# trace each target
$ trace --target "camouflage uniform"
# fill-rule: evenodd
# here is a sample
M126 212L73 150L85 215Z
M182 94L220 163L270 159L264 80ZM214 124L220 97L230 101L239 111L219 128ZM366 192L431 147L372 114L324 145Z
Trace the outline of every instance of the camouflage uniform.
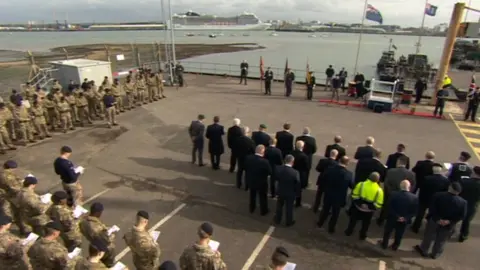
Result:
M2 111L5 110L9 110L5 108L2 110L0 110L0 147L4 150L7 146L10 150L15 148L10 138L10 135L6 127L8 124L7 114Z
M63 132L67 133L67 129L75 130L73 129L75 129L72 122L71 111L70 105L65 101L57 103L57 109L59 113L62 125Z
M49 204L45 204L40 200L40 196L35 193L32 189L28 188L23 188L17 196L19 207L20 216L22 223L26 225L27 228L31 227L33 232L39 235L43 235L43 228L51 219L45 214L49 207Z
M137 270L152 270L156 269L161 252L159 247L152 237L148 231L144 230L140 230L134 226L131 230L124 235L124 239L128 247L132 250L133 262Z
M28 86L24 88L26 89L25 90L23 94L24 98L30 102L32 105L34 100L34 96L36 93L35 88L32 86Z
M145 80L144 78L139 76L136 82L136 86L138 94L137 99L137 104L140 105L143 103L143 104L147 104L147 99L145 91L146 91L146 87Z
M22 135L22 139L25 144L27 140L31 142L34 142L33 131L31 127L31 117L29 113L27 108L23 105L19 105L21 106L15 106L14 111L14 115L19 124L19 130Z
M0 232L0 266L2 270L28 270L32 269L29 262L28 258L25 253L20 239L18 237L7 231L5 232Z
M34 116L34 120L33 121L35 126L39 133L41 140L45 137L51 137L51 136L48 130L45 117L45 110L40 104L36 103L31 108L30 110L33 116Z
M121 113L119 112L124 112L124 108L123 101L121 85L117 84L114 83L111 88L111 92L115 99L116 105L115 103L116 113L117 114Z
M146 80L146 81L148 88L148 101L151 102L155 100L156 102L157 98L156 99L157 85L156 78L152 73Z
M99 117L99 116L96 105L97 105L96 100L96 93L95 93L93 88L89 88L91 89L85 90L83 94L87 101L89 115L90 117L91 118L95 116Z
M97 107L99 108L99 114L101 119L104 119L105 115L105 107L103 102L103 98L105 94L104 88L102 87L101 87L97 90L99 91L95 91L95 95Z
M53 96L49 95L48 94L47 99L46 98L43 102L43 106L46 110L47 114L47 120L51 127L51 130L55 130L55 127L58 126L59 119L57 110L56 109L56 104L53 98Z
M75 267L75 270L106 270L111 269L107 267L101 262L91 262L87 259L83 259L83 260L78 262Z
M185 249L182 254L179 261L180 265L180 269L185 270L201 270L205 269L220 270L225 270L227 269L226 265L223 261L219 252L217 251L213 251L209 246L205 246L197 244L193 244Z
M0 110L0 115L6 120L6 124L10 137L12 140L16 140L17 138L17 136L15 128L15 123L12 111L8 108L4 108L3 110Z
M21 233L25 233L25 228L21 222L20 218L20 214L18 209L19 205L17 197L23 187L23 179L19 178L12 170L8 169L9 170L3 170L0 177L0 196L3 197L4 203L1 207L5 210L4 214L11 217L15 222L20 229Z
M108 235L108 227L102 222L101 222L99 218L92 216L88 216L80 221L80 230L83 236L90 242L94 239L100 239L108 243L108 253L107 251L102 259L102 262L108 267L112 267L115 263L115 234Z
M51 206L47 211L47 215L51 218L49 219L59 222L62 226L61 237L68 251L71 252L77 247L80 247L82 243L82 237L79 226L78 221L74 218L72 210L65 205L57 204Z
M77 112L79 120L81 126L84 126L85 119L90 124L92 124L92 121L90 117L89 108L89 104L87 99L84 95L83 93L80 93L78 97L76 98L76 102Z
M54 83L52 87L52 90L55 92L57 92L61 94L61 92L63 88L59 83L58 81Z
M74 264L76 260L70 260L68 256L68 251L61 243L56 240L50 240L45 238L41 238L32 245L32 247L28 251L28 256L30 260L33 270L58 269L73 269Z
M164 94L164 87L163 78L163 74L159 72L155 75L157 87L156 97L160 99L165 97Z
M65 96L66 103L67 102L70 106L70 110L72 121L77 122L79 121L78 117L78 113L76 103L76 99L75 95L69 94Z

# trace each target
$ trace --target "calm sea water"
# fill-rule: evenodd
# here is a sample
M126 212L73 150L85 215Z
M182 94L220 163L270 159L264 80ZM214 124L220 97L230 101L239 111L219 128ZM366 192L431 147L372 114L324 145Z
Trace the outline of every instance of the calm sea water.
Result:
M242 60L247 60L251 66L259 66L259 56L263 57L265 66L275 67L279 70L283 70L287 58L291 68L299 70L305 70L307 58L311 68L322 76L326 67L331 64L337 69L344 67L353 73L359 34L334 33L328 34L316 33L317 37L309 37L310 33L297 33L277 32L278 36L270 36L271 32L250 32L248 37L239 32L224 32L216 38L205 36L186 37L184 32L177 31L175 38L175 43L202 43L207 44L240 43L248 42L257 43L266 47L266 49L254 51L209 55L197 57L187 60L191 62L198 62L228 64L234 64L236 68ZM68 32L34 33L19 32L15 33L0 32L0 50L39 51L47 51L51 48L62 46L98 43L140 43L163 42L165 35L164 31L112 31L108 32ZM397 49L396 57L410 54L415 52L415 47L418 37L410 36L396 36L370 35L364 34L363 36L358 64L358 69L369 76L373 74L374 68L382 52L388 48L389 39L392 38ZM437 66L440 60L444 41L444 37L423 37L421 53L427 54L431 63ZM11 53L0 54L0 61L13 57Z

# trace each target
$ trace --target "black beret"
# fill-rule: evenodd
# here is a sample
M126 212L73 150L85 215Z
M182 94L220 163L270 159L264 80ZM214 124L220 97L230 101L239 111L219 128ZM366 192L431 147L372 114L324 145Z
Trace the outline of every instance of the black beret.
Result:
M177 270L177 268L175 264L171 261L165 261L159 266L158 270Z
M106 243L102 239L96 238L91 241L90 245L96 249L97 250L101 252L108 252L108 244Z
M4 102L0 102L0 108L4 108L5 107L5 103Z
M62 200L69 198L68 197L67 193L64 191L55 191L57 192L53 193L52 197L52 201L54 202Z
M72 153L72 149L68 146L62 146L61 148L61 152L64 153Z
M467 151L462 151L460 154L461 156L467 160L469 160L471 157L470 153L466 152Z
M451 184L451 188L456 192L461 193L462 191L462 185L458 182L454 182Z
M32 176L27 176L26 178L25 176L24 182L23 182L25 186L33 185L38 184L38 181L36 177Z
M201 230L211 236L213 233L213 227L210 223L206 222L204 223L200 226L200 228Z
M0 218L0 226L2 226L12 223L12 218L9 216L5 215L1 215Z
M9 169L13 169L18 167L16 166L18 166L16 162L12 160L9 160L4 163L4 168Z
M480 175L480 166L474 166L473 170L475 174Z
M62 231L62 227L61 223L54 221L50 221L52 222L47 223L45 227L51 229L58 231Z
M203 114L199 114L198 117L198 119L202 120L206 118L205 117Z
M99 203L100 202L96 202L92 204L90 208L90 212L95 213L101 212L105 209L104 208L103 204Z
M279 253L287 257L287 258L289 257L289 253L288 252L284 247L280 246L278 246L275 250L276 253Z
M141 210L137 212L137 216L140 217L141 217L148 220L149 219L149 215L148 212L144 211L145 210Z

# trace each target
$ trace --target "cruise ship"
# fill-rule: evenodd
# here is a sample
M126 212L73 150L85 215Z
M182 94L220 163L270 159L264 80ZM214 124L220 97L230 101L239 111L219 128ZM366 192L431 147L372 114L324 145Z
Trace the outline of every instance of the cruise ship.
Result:
M227 31L231 30L250 31L258 30L259 31L268 29L272 24L264 23L254 14L245 12L241 15L229 17L220 17L213 15L209 15L199 14L193 11L189 11L183 14L176 14L172 15L174 28L176 30L198 31L202 30L217 31Z

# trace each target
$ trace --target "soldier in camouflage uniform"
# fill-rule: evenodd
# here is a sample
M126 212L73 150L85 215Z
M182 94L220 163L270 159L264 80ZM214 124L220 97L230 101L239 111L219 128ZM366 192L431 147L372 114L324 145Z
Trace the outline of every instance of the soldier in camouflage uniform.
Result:
M157 83L156 78L154 73L151 73L147 75L146 81L148 88L148 93L147 98L150 103L158 100L156 96L157 88Z
M68 129L73 130L75 130L75 127L73 126L71 114L71 109L65 98L66 97L62 97L59 103L57 103L57 109L59 113L62 125L63 132L66 133Z
M103 98L105 94L105 90L108 89L107 84L100 86L96 92L96 97L97 107L99 108L100 118L102 121L105 117L105 107L103 102Z
M109 229L100 219L104 209L103 205L100 203L93 203L90 208L90 215L80 221L80 230L83 236L91 243L96 239L99 239L108 245L108 250L105 254L101 260L108 268L113 267L115 263L115 255L116 257L115 248L115 233L108 234Z
M61 94L61 92L63 88L58 81L58 80L55 79L53 82L52 90L55 92L57 92Z
M103 86L110 89L112 85L111 84L108 76L105 76L103 81L102 82L102 86Z
M5 103L3 107L0 107L0 115L6 122L6 126L11 140L15 141L17 138L17 136L15 128L15 121L13 115L12 110L6 106L5 107Z
M86 120L89 124L92 124L92 122L89 111L89 103L83 92L79 92L78 96L76 99L76 104L78 116L80 123L80 125L83 127Z
M78 220L74 216L73 212L69 206L68 208L67 201L68 197L66 191L58 191L53 194L51 199L53 204L47 211L47 214L50 218L52 220L60 223L62 227L61 233L60 235L68 251L71 252L77 247L81 247L82 241L82 237L79 226Z
M51 220L46 213L50 205L42 202L39 195L35 193L35 188L39 181L33 176L28 176L24 179L23 186L24 187L17 196L18 202L21 222L27 226L27 228L31 227L33 232L40 236L44 235L44 226Z
M22 137L22 144L25 145L27 144L27 140L32 143L35 142L32 128L31 127L31 122L32 118L28 110L25 105L23 105L21 100L19 100L16 105L14 109L14 117L17 122L18 122L19 126L19 133L21 133Z
M88 103L88 110L90 118L91 119L93 119L95 117L100 117L100 116L97 109L96 96L96 89L94 93L94 91L93 87L89 84L85 90L83 94L85 97Z
M143 104L147 104L146 89L145 79L141 73L139 73L136 82L136 87L138 95L137 96L137 105L140 106Z
M15 150L16 148L12 143L11 138L10 140L10 135L6 127L8 123L7 115L2 111L5 110L9 110L5 108L5 105L2 101L2 103L0 103L0 145L1 149L0 150L0 154L5 154L5 149L7 148L11 150Z
M25 227L21 221L19 209L19 205L17 197L23 187L23 179L16 174L17 164L14 160L9 160L4 163L2 172L0 176L0 194L4 199L4 203L3 207L5 215L12 217L16 223L20 230L20 233L24 235L28 234Z
M44 139L46 137L51 137L47 127L47 123L44 114L45 116L45 111L42 105L36 100L35 100L32 107L31 107L30 111L34 118L33 121L36 128L39 134L40 139Z
M160 69L158 73L156 75L157 91L156 95L159 99L166 98L166 97L164 94L164 85L163 70Z
M67 102L70 106L70 111L71 117L73 122L79 122L78 115L78 113L76 104L76 102L77 104L75 95L69 92L67 92L65 96L66 103Z
M222 260L220 252L211 249L208 244L213 233L213 226L209 223L203 223L198 230L199 241L186 248L183 252L181 256L179 261L180 269L185 270L201 270L205 269L222 270L227 270L226 264Z
M63 227L57 222L49 222L45 227L45 236L36 241L29 250L28 253L33 270L58 269L66 269L64 270L72 269L75 265L76 259L69 259L67 249L57 240Z
M134 227L124 235L124 239L127 245L132 252L133 262L137 270L152 270L156 269L161 252L159 247L156 241L152 237L148 231L147 227L149 219L149 214L145 211L138 211L136 218L136 223Z
M121 86L119 83L118 79L115 79L110 89L112 94L113 95L115 99L115 104L116 112L117 116L120 112L122 112L126 111L124 109L122 91Z
M33 103L34 99L34 96L36 92L34 87L28 82L26 82L23 95L24 99L30 101L28 102Z
M87 259L84 259L78 262L75 267L75 270L108 270L109 268L105 266L105 265L102 261L105 255L108 251L108 246L105 242L100 239L94 239L90 244L88 250L89 255ZM124 269L127 270L129 269Z
M126 94L127 105L126 109L128 109L129 110L134 108L135 106L135 99L136 93L135 84L130 77L127 76L127 77L124 83L123 88Z
M16 236L9 232L12 222L11 217L1 215L0 218L0 266L2 270L30 270L31 268L28 258L24 252L24 248L20 239Z
M58 125L59 120L58 113L56 109L56 105L53 94L49 93L46 98L43 102L43 106L45 109L47 113L47 121L50 126L51 131L52 130L53 132Z

